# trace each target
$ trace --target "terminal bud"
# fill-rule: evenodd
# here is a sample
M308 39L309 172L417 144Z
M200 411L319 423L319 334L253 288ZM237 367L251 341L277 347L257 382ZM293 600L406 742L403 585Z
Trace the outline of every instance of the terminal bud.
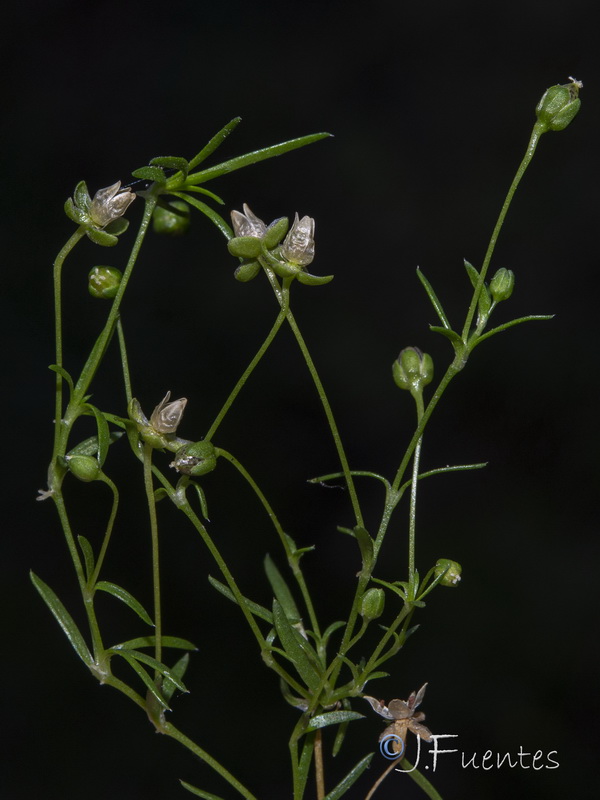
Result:
M506 300L511 296L514 288L515 278L514 273L510 270L501 267L494 275L490 283L489 289L492 299L496 303Z
M392 366L393 377L396 384L399 388L407 390L413 393L420 393L423 387L432 381L434 371L432 358L428 354L424 354L421 350L415 347L407 347L401 351L397 359Z
M546 90L536 109L538 124L542 132L549 130L559 131L567 127L578 112L581 104L578 95L583 83L570 77L570 84L552 86Z

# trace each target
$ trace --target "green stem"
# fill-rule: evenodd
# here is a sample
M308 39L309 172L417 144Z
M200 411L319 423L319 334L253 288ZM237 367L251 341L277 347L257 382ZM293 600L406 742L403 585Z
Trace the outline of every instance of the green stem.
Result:
M338 455L351 501L357 525L363 527L364 525L363 518L353 479L338 428L327 396L310 353L293 315L289 307L286 312L286 317L299 346L314 383L326 416Z
M300 589L309 615L312 629L317 637L321 636L320 629L310 594L303 575L298 563L298 559L292 551L286 535L276 514L261 490L250 474L235 457L221 448L217 448L217 453L225 458L238 470L253 490L269 517L279 537L285 552L288 562Z
M230 784L240 795L248 800L257 800L257 798L244 786L226 769L217 761L198 745L173 725L165 721L160 726L159 731L180 743L198 757L209 766Z
M415 566L416 524L416 516L417 494L419 466L422 443L423 438L421 434L416 444L413 457L413 472L411 486L409 517L409 554L408 558L409 568L409 584L412 588L414 582ZM424 413L424 408L422 392L417 392L414 397L417 407L417 419L419 423Z
M110 515L103 541L94 571L89 584L90 589L93 589L98 579L109 544L118 508L119 500L119 494L116 486L107 476L102 473L101 480L109 486L113 494L113 501Z
M155 657L158 662L162 661L162 626L160 580L159 547L157 517L153 483L152 478L152 447L145 443L143 453L144 483L150 519L153 587L155 638Z
M117 318L117 331L119 347L126 399L128 408L132 397L131 380L127 354L126 345L122 323L120 314Z
M508 191L491 237L480 273L478 282L473 295L462 333L463 342L467 342L471 325L477 308L479 297L503 223L517 188L527 168L533 157L542 132L543 131L537 121L533 128L526 152Z
M63 368L62 327L62 293L61 289L62 277L62 269L65 259L85 234L85 229L81 225L65 244L56 257L53 268L53 279L55 326L55 362L57 366ZM54 455L57 451L59 440L63 410L62 388L63 380L61 375L56 373L55 410Z
M414 768L407 758L402 758L400 763L404 772L410 776L413 780L431 800L443 800L443 798L435 788L418 769Z
M205 437L206 441L211 441L216 431L249 377L271 344L282 324L285 318L285 312L281 310L272 328L254 357L236 384L207 433Z

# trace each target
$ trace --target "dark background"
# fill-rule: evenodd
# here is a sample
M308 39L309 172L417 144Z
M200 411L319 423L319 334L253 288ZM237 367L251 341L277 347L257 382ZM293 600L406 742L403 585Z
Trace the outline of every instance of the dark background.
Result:
M516 293L496 311L498 322L529 313L556 313L554 320L514 329L477 350L433 417L423 449L423 468L488 460L487 470L432 480L421 485L417 560L423 573L439 556L458 559L465 570L459 591L438 590L417 617L422 626L391 666L394 676L366 688L380 698L403 697L429 680L424 709L433 732L459 734L454 746L468 754L558 751L559 769L461 769L457 755L443 756L434 780L444 798L597 797L598 431L597 329L598 39L593 2L523 2L502 7L473 2L262 2L81 2L21 3L5 17L2 79L4 395L3 658L5 699L0 793L9 800L183 798L177 777L229 798L237 795L179 746L156 735L137 707L90 679L28 581L30 567L56 590L78 619L77 593L53 506L32 502L44 482L52 435L52 259L73 229L61 206L82 178L93 191L121 179L156 155L193 155L231 117L244 120L212 162L304 134L327 129L335 138L222 178L208 187L224 196L229 210L247 202L264 220L305 212L317 218L316 273L337 275L326 288L294 286L293 306L329 392L353 467L393 474L413 426L412 402L390 380L390 364L403 346L415 344L433 355L439 376L451 356L448 344L427 330L437 320L414 273L420 264L458 326L470 295L461 259L480 264L504 195L526 146L536 104L546 87L574 76L584 82L582 113L566 131L545 136L505 224L492 266L516 271ZM235 263L207 219L197 217L186 240L149 238L123 310L136 393L148 413L168 389L190 398L181 435L200 439L277 314L264 279L241 285L231 278ZM205 575L217 572L198 538L171 509L161 507L167 630L199 642L186 680L192 692L176 702L174 720L264 799L290 797L286 740L297 713L284 703L235 607L211 589ZM355 547L335 526L352 524L347 494L306 485L305 478L338 468L321 409L292 337L284 329L214 439L248 466L278 509L285 528L303 545L318 545L304 563L325 624L346 614L359 563ZM270 604L261 561L268 550L284 566L272 531L244 485L224 466L206 479L212 531L248 595ZM141 482L123 443L112 455L106 471L129 485L104 578L124 584L150 606L150 569ZM66 366L77 374L107 310L87 295L86 273L95 262L123 266L132 234L113 251L82 243L65 267ZM96 543L107 508L103 486L77 484L68 489L75 523ZM357 700L353 707L365 712L327 785L375 746L382 722ZM397 515L378 572L390 581L405 577L406 506ZM130 613L108 597L99 609L115 641L143 633ZM100 373L93 389L97 405L123 414L115 359ZM379 484L358 483L370 527L375 529L383 497ZM392 774L376 797L423 797L408 779ZM360 799L386 764L377 752L371 769L347 796ZM127 214L134 224L142 210L137 201Z

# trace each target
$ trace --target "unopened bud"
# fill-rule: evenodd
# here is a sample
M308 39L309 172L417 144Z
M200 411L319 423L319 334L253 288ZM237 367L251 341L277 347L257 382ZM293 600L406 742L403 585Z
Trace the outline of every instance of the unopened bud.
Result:
M432 358L428 354L424 354L421 350L415 347L407 347L401 351L397 359L392 366L393 377L396 384L399 388L414 392L420 393L423 387L431 382L434 370Z
M210 442L204 441L189 443L177 450L175 457L170 466L174 468L179 472L187 475L196 476L205 474L215 469L217 458L216 452L214 447Z
M570 77L570 83L565 85L555 85L546 90L536 109L538 123L543 132L550 130L558 131L565 129L579 111L581 103L578 97L579 91L583 86L582 82Z
M457 586L461 579L462 566L459 563L448 559L438 559L435 566L434 576L437 577L445 572L444 576L440 579L440 584L444 586L453 587Z
M510 270L504 268L500 268L493 277L490 283L489 290L494 302L498 303L509 298L513 292L515 280L514 273Z
M384 590L380 588L371 588L362 596L360 615L367 620L374 620L380 617L383 612L385 604L385 597Z
M122 279L122 273L118 269L108 266L96 266L89 272L88 279L88 288L89 292L93 297L101 299L111 299L115 297Z

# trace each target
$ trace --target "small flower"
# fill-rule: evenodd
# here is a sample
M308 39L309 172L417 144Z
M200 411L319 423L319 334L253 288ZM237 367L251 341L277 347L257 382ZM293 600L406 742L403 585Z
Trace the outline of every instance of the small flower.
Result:
M89 209L89 216L92 223L99 229L103 228L113 221L123 216L130 204L132 203L136 196L128 186L121 189L121 182L117 181L115 184L97 191L92 200Z
M162 401L157 405L152 414L150 420L150 425L158 434L174 434L181 420L187 402L187 398L181 398L175 401L169 402L171 394L169 390Z
M427 683L425 683L418 692L412 692L406 701L394 699L386 706L383 701L379 701L369 696L363 696L371 706L374 711L386 719L394 721L383 732L379 738L380 742L387 736L397 737L389 749L393 752L401 754L405 751L407 733L409 730L415 735L428 742L432 740L432 732L420 722L426 718L423 712L415 712L417 707L421 704L425 694Z
M244 213L234 210L231 213L233 228L235 237L244 237L249 236L262 238L266 232L267 228L266 224L251 211L247 204L243 203L243 207Z
M314 260L315 250L315 242L314 238L315 224L314 219L305 215L301 220L296 212L294 221L281 247L281 255L289 262L298 266L304 267L310 264Z

